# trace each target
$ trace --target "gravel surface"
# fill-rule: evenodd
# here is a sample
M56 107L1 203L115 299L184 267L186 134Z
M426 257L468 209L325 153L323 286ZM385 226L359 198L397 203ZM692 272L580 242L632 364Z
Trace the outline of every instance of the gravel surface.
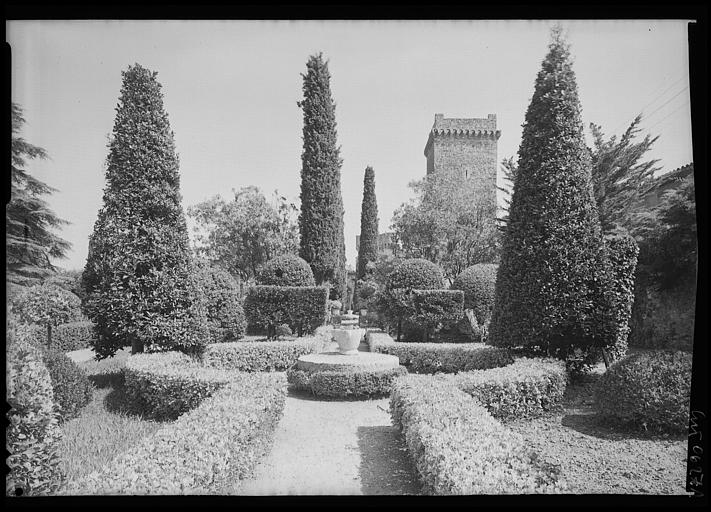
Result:
M387 399L360 401L322 401L303 394L290 393L286 401L284 415L277 429L274 445L270 454L256 469L255 478L244 482L236 493L243 495L325 495L420 494L420 487L406 448L397 430L391 425Z
M690 494L685 491L687 448L687 439L683 436L662 437L630 432L601 424L597 421L592 406L592 391L595 381L601 373L600 369L582 383L570 385L565 394L562 413L544 418L506 423L509 428L523 435L527 443L547 461L561 466L562 474L569 486L569 494Z
M95 352L90 348L80 350L68 352L65 354L69 357L74 361L78 363L93 360L95 357Z

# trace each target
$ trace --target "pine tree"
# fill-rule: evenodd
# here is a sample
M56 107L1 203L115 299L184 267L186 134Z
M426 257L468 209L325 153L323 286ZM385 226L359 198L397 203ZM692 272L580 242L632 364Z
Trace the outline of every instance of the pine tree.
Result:
M564 356L574 347L585 349L614 341L613 327L609 319L608 264L602 239L600 222L592 188L590 154L585 144L580 103L568 45L563 39L560 27L553 28L548 54L536 79L534 94L526 114L507 226L504 233L501 263L498 271L494 307L490 329L491 344L508 347L525 345L530 352Z
M94 347L99 357L110 357L121 347L132 345L132 351L176 349L196 353L209 338L202 292L196 284L190 253L187 230L179 189L179 164L167 115L163 107L161 88L155 73L137 64L122 72L123 82L108 155L103 202L89 242L89 253L83 277L83 285L86 292L85 308L96 325L98 338Z
M363 279L366 274L366 267L369 262L375 262L378 254L378 212L375 191L375 183L374 170L369 165L365 170L362 207L361 212L361 221L360 244L358 251L358 261L356 277L357 280Z
M330 87L330 75L327 64L320 53L310 57L307 63L307 74L302 74L304 99L296 104L303 109L303 143L301 181L301 209L299 217L300 247L300 256L310 264L317 284L328 282L332 284L331 299L345 299L346 285L344 225L343 219L344 213L341 191L341 179L340 170L342 162L336 140L335 104L332 99Z
M6 270L8 283L15 285L30 286L55 273L56 269L50 258L64 258L71 247L70 243L56 235L53 231L69 222L57 217L42 197L57 191L45 183L32 176L24 169L27 159L47 159L46 151L25 141L19 134L25 120L22 115L22 107L12 102L11 109L11 124L12 128L11 147L11 197L6 207Z

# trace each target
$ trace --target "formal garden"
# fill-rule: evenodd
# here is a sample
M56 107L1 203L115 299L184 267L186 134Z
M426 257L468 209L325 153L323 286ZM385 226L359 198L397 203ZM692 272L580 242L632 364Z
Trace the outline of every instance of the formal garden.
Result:
M685 494L692 358L693 304L686 309L688 324L669 328L651 308L656 297L674 297L680 283L695 282L696 250L693 184L669 194L655 210L636 217L623 208L634 192L629 183L650 178L655 163L638 162L653 140L632 143L637 119L622 141L606 141L599 130L596 148L587 148L569 46L555 28L529 104L517 161L506 166L513 188L503 224L482 223L464 187L436 177L420 184L421 202L403 205L393 219L401 253L380 256L374 169L365 169L360 243L354 286L347 284L339 155L327 64L320 54L310 57L303 79L303 146L298 222L288 226L288 204L273 210L269 222L279 233L250 253L244 247L255 243L253 230L238 240L223 233L231 210L248 203L253 213L264 198L248 187L236 194L234 203L205 202L187 213L209 229L200 248L191 247L181 199L179 165L156 73L136 64L125 69L107 161L104 195L82 272L57 272L40 265L46 246L61 253L61 241L49 231L58 224L45 209L32 219L47 238L8 255L8 474L7 496L177 494L242 495L310 494L487 495L516 494ZM13 107L13 186L23 193L12 207L32 209L32 191L46 193L23 168L25 158L42 157L42 151L18 137L22 113ZM630 173L604 167L614 151ZM427 228L450 238L437 251ZM14 236L8 207L8 247L22 237ZM618 184L599 191L605 179ZM642 284L650 291L638 301Z

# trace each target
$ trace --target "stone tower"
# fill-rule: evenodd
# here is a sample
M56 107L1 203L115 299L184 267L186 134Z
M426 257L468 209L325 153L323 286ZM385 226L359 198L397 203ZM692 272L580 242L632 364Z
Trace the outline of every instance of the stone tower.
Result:
M497 142L501 132L496 129L496 114L490 114L484 119L477 118L465 119L444 118L443 114L435 114L435 120L427 141L424 151L427 161L427 174L438 173L450 173L467 181L482 204L490 204L495 216L496 208Z

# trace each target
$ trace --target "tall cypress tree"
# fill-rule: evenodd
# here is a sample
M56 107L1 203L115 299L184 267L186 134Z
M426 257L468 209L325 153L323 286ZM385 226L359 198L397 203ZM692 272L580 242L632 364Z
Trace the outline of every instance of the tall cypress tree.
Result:
M123 81L108 155L103 202L89 242L89 252L83 278L83 286L87 294L85 304L87 312L95 323L98 337L94 347L99 357L110 357L121 347L132 345L132 351L177 349L187 352L197 352L209 338L203 297L194 277L185 218L181 205L179 186L179 164L156 73L135 64L122 73Z
M567 355L572 347L589 348L614 339L608 317L608 269L591 179L591 161L585 142L575 75L572 68L569 47L563 38L559 26L553 29L548 53L537 76L534 93L526 114L507 226L504 233L501 263L498 271L494 307L490 328L491 344L507 347L525 345L531 352L562 356Z
M330 89L330 75L327 64L320 53L309 57L306 74L302 74L304 99L296 104L303 109L303 143L301 181L301 209L299 219L300 241L300 256L311 265L317 285L328 281L333 285L331 299L344 299L346 287L344 226L344 212L341 191L341 179L340 170L342 162L336 140L335 106Z
M366 266L368 262L374 262L377 258L378 246L378 212L375 191L375 183L374 170L369 165L365 170L361 218L360 244L358 252L358 262L356 278L358 280L364 278L366 271Z

